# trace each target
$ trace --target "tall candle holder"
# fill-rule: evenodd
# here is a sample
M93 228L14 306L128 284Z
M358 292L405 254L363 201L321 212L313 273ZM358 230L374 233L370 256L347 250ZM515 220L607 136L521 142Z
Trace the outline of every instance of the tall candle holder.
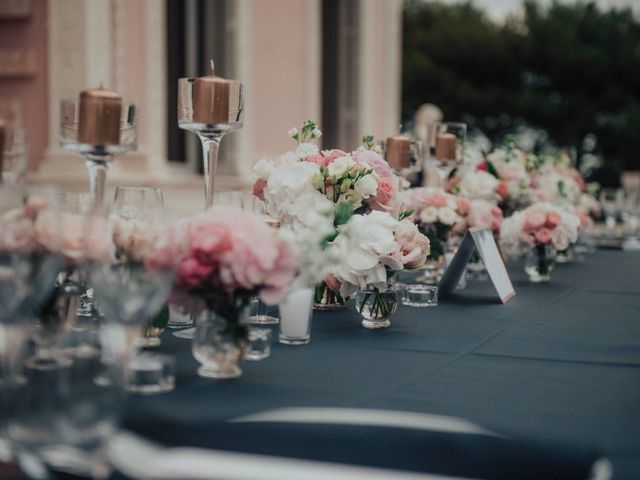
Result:
M121 101L116 95L101 88L82 92L79 100L65 99L61 101L60 143L62 148L78 153L83 156L89 173L90 189L96 203L101 204L104 199L107 170L115 155L131 152L137 150L137 120L135 104ZM98 97L95 92L113 94L111 98Z
M427 127L427 140L429 147L429 163L437 168L439 179L439 186L445 187L451 172L462 164L464 160L464 150L466 139L467 126L463 123L444 122L446 123L433 123Z
M213 75L195 78L180 78L178 84L178 124L179 128L190 131L198 135L202 145L203 154L205 185L205 209L213 205L213 195L220 143L224 135L232 131L240 129L243 125L244 101L244 83L234 80L227 80Z

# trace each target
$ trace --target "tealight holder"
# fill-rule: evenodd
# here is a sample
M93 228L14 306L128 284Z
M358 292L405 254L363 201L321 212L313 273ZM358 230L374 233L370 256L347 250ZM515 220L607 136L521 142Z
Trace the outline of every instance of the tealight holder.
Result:
M96 202L102 204L104 199L106 179L108 166L113 160L114 156L137 150L137 139L138 141L136 106L132 103L122 101L119 130L112 142L104 142L94 143L83 140L81 133L80 115L81 101L72 99L63 99L61 103L60 136L60 144L62 148L78 153L83 156L89 173L90 189ZM102 126L97 125L97 130Z
M227 80L211 76L196 78L180 78L178 84L178 124L179 128L190 131L198 135L202 145L203 154L205 189L205 209L214 204L213 195L220 143L225 134L240 129L243 125L244 103L244 83L234 80ZM203 87L196 88L200 81L209 89Z

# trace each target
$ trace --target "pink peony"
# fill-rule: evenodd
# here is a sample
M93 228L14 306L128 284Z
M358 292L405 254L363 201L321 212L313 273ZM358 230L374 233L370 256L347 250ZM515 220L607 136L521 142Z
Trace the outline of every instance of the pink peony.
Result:
M377 152L360 147L354 153L353 157L356 163L363 166L368 166L373 169L376 176L380 179L390 181L395 177L387 161Z
M321 165L325 167L334 162L336 159L348 156L347 152L337 149L333 149L329 151L323 151L322 156L323 154L323 162Z
M177 282L189 287L195 287L201 284L209 275L213 271L214 267L210 265L204 265L200 263L193 257L190 257L185 259L180 263L177 274L178 274Z

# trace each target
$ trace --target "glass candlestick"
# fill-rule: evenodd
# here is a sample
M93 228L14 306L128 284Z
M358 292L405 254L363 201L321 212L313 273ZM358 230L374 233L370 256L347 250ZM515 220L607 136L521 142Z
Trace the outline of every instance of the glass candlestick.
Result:
M203 154L205 185L205 209L213 204L213 195L220 142L225 134L241 128L243 124L244 102L244 83L233 80L226 80L213 75L199 78L180 78L178 85L178 127L197 134L202 144Z
M79 134L80 130L80 101L71 99L66 99L61 101L60 145L66 149L78 153L83 156L89 173L90 189L96 202L101 204L104 198L107 170L115 155L131 152L137 150L137 125L136 108L133 103L122 102L118 143L86 143Z

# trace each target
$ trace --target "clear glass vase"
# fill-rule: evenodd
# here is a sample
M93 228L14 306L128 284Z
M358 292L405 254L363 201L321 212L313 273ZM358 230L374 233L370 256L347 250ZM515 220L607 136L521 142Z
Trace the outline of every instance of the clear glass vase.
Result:
M346 308L346 303L348 299L343 298L338 292L335 292L329 287L327 283L323 281L315 287L313 308L317 310L340 310Z
M372 329L387 328L390 326L390 318L397 308L397 291L394 286L388 285L386 289L380 290L374 287L369 287L363 290L359 290L356 296L356 308L363 318L362 325L366 328Z
M574 260L575 254L573 245L571 245L564 250L557 252L556 257L556 263L561 264L571 263Z
M238 365L243 358L248 345L248 327L246 321L234 320L227 320L212 310L206 309L199 314L196 319L195 336L193 340L192 349L195 359L202 364L198 370L198 375L203 377L221 379L236 378L241 376L242 372Z
M553 247L548 245L537 245L528 252L525 262L525 271L529 277L529 280L534 283L548 282L551 278L550 274L553 270L555 266L556 253Z

